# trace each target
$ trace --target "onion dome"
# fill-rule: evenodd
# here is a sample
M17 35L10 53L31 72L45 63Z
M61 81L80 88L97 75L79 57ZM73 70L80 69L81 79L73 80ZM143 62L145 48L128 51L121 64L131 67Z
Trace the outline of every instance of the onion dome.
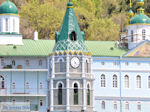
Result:
M134 11L133 13L132 9L131 7L128 13L129 18L132 18L134 15Z
M130 19L129 25L130 24L139 24L137 23L142 24L150 24L150 18L144 14L137 14L137 15Z
M138 7L137 12L138 14L131 18L129 22L129 24L150 24L150 18L148 16L144 14L144 9L141 7L144 6L144 1L142 0L137 0L137 1L139 8Z
M7 0L3 3L2 4L1 6L0 4L0 14L18 14L18 10L15 4L11 2L8 0Z

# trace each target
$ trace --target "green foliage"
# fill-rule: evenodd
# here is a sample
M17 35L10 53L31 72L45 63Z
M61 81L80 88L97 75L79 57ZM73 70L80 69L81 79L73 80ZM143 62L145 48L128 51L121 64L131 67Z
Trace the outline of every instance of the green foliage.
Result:
M91 40L118 40L119 38L119 33L120 29L124 29L124 25L128 23L128 16L127 16L129 9L129 1L131 0L70 0L73 2L76 15L79 22L80 28L84 31L86 35L86 39ZM61 26L62 22L65 12L66 8L66 4L68 0L11 0L18 6L20 10L21 20L21 31L25 37L26 38L31 38L33 37L33 33L36 29L39 33L39 37L41 38L50 39L54 39L55 37L55 32L59 30ZM150 4L149 0L145 0L145 8L146 14L150 15ZM135 13L137 8L136 1L138 0L132 0L133 4L132 5L133 10Z

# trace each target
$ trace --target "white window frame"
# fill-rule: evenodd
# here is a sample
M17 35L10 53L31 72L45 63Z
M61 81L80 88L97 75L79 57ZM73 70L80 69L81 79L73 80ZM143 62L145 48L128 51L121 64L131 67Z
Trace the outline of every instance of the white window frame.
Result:
M146 30L144 29L142 29L142 40L146 40Z
M105 74L103 74L100 76L100 80L102 81L100 81L101 87L106 87L106 78Z
M117 88L118 86L118 78L116 74L114 74L113 77L113 88Z
M105 102L106 101L101 101L101 107L104 111L106 106Z
M129 88L129 77L130 76L126 75L124 77L124 88Z
M142 76L138 75L136 77L136 88L141 88L141 77Z

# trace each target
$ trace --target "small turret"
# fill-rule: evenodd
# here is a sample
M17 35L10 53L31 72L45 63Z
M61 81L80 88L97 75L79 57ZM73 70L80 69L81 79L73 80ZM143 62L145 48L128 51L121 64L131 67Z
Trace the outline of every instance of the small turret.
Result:
M139 7L137 10L138 14L144 14L144 9L142 8L144 5L144 1L142 0L137 0L137 3Z
M132 4L131 0L130 1L130 9L128 14L129 18L132 18L134 16L134 12L132 10Z

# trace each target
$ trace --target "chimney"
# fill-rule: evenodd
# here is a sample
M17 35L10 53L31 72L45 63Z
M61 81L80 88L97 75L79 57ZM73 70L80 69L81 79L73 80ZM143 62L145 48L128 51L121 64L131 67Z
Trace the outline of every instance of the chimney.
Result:
M34 33L34 39L35 41L38 40L38 32L36 30Z

